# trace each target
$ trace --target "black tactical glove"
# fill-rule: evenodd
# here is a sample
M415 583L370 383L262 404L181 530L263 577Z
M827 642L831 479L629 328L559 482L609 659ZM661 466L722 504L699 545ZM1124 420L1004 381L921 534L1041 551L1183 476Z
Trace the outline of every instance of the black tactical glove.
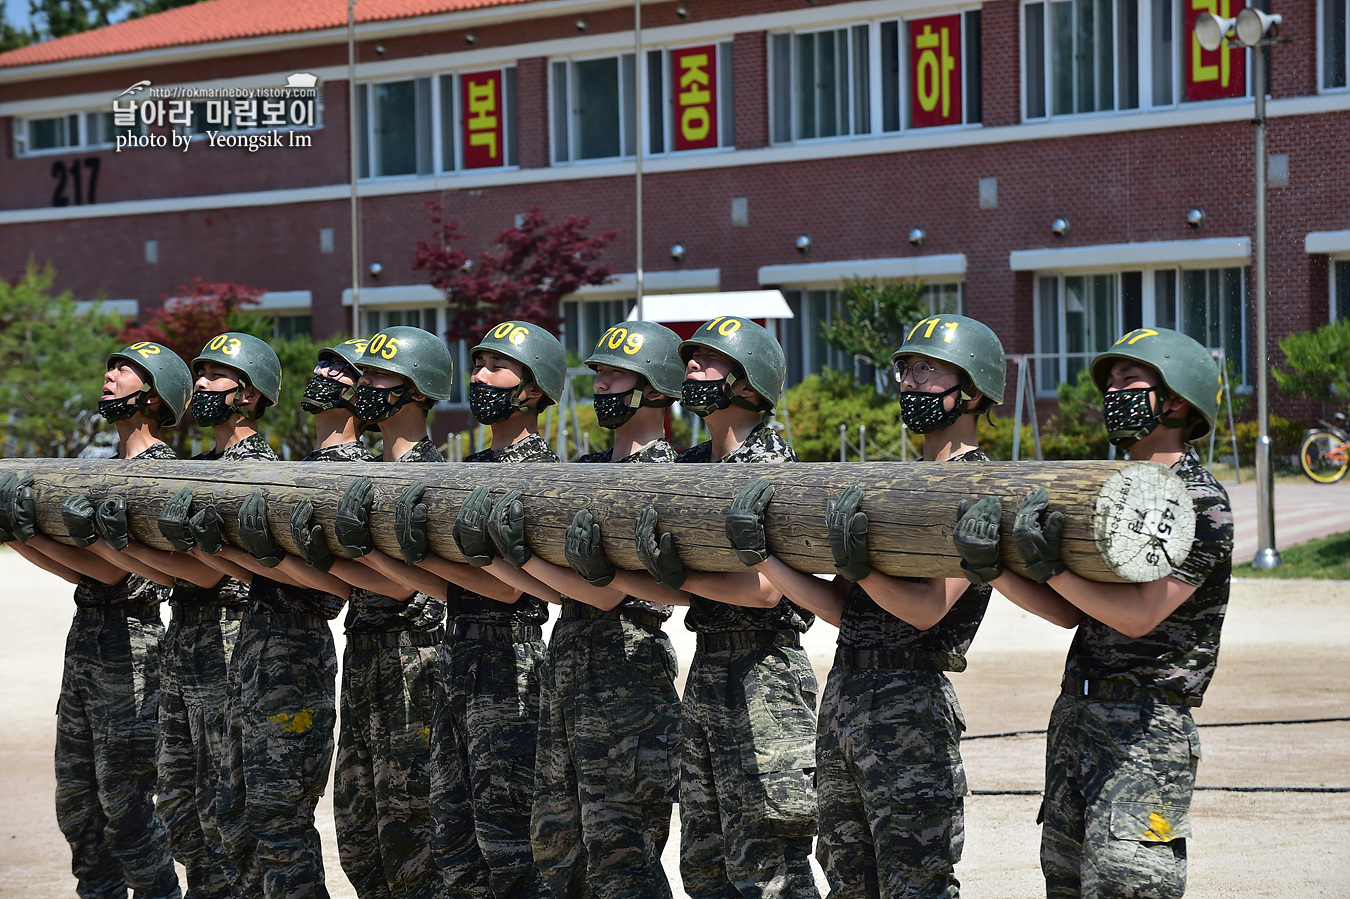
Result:
M350 558L363 557L374 548L369 526L369 513L373 500L373 483L369 477L360 477L351 483L339 502L335 517L335 536L344 555Z
M868 541L869 522L866 515L859 510L864 491L856 485L847 488L837 501L832 500L827 503L827 524L831 548L836 569L845 579L856 583L871 574Z
M130 540L125 501L121 496L107 497L98 507L95 523L99 534L110 547L119 552L125 549Z
M222 532L223 520L213 505L208 505L191 516L189 522L195 544L208 554L217 554L223 549L224 541Z
M659 514L653 506L646 506L638 516L635 534L639 559L659 585L668 589L677 590L683 585L687 575L685 568L676 551L673 535L668 532L658 536L656 529Z
M615 578L615 566L608 561L603 552L600 526L587 508L576 513L566 533L565 546L565 555L570 567L591 584L598 587L608 586Z
M487 525L492 506L488 486L479 486L473 490L463 502L457 515L452 531L452 536L467 562L475 567L484 567L492 562L494 551Z
M414 565L426 558L429 553L429 546L425 527L427 519L427 507L422 501L425 490L425 484L419 481L412 484L400 495L395 508L395 529L400 548L401 555L406 564Z
M446 611L446 602L423 592L417 592L410 599L399 614L411 621L415 627L421 630L429 630L442 622Z
M189 523L193 498L191 488L185 487L176 492L163 506L157 518L158 527L175 552L185 553L190 551L194 544L192 529Z
M489 534L498 553L507 563L519 569L532 557L532 551L524 536L525 513L520 498L520 491L512 489L494 505L487 522Z
M775 489L766 479L760 478L736 493L725 520L725 529L727 538L735 550L740 561L749 567L766 560L769 555L763 521L764 511L774 495Z
M83 494L71 494L64 501L61 507L61 516L74 545L79 548L88 547L98 539L95 523L95 510L87 496Z
M999 536L1002 508L1000 499L996 497L985 497L972 505L968 500L961 500L958 507L959 519L953 535L953 542L961 558L961 570L971 583L979 585L988 583L1001 575L1003 568L999 553Z
M243 500L238 517L238 534L240 541L253 558L265 567L272 568L280 564L285 554L272 538L266 513L267 507L266 498L261 490L254 490Z
M310 499L301 499L293 506L290 521L292 537L300 557L311 567L321 572L328 572L332 566L334 557L326 542L322 525L313 521L313 507Z
M35 501L35 494L32 487L33 479L31 474L24 474L16 480L8 506L10 518L10 529L18 541L25 543L29 539L37 535Z
M14 472L10 471L0 476L0 543L8 543L15 539L11 524L10 509L14 486L17 482L18 478Z
M1045 513L1043 525L1040 519L1048 504L1049 494L1045 487L1039 487L1030 493L1020 506L1015 519L1012 541L1025 567L1025 577L1042 584L1066 569L1061 557L1061 537L1064 521L1063 512L1055 511Z

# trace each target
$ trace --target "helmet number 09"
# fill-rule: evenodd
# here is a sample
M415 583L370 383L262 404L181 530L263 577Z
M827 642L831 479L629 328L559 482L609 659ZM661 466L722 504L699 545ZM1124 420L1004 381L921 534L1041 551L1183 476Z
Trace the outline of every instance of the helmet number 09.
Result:
M137 352L143 358L147 358L161 353L161 346L151 342L143 341L132 344L129 349Z
M214 338L208 345L210 349L217 351L229 356L237 356L242 348L242 343L238 338L229 336L225 334L221 334Z
M741 326L741 320L734 318L729 318L720 316L709 321L704 330L712 331L715 330L723 336L728 336L738 331Z
M519 346L530 332L528 328L508 322L503 322L494 328L490 334L497 339L505 339L513 345Z
M639 352L644 342L644 336L639 333L629 333L626 328L615 326L607 330L602 336L597 346L603 345L613 350L622 349L625 354L634 355Z
M396 356L398 349L398 339L389 337L381 332L370 340L364 352L379 356L385 359L392 359Z
M924 329L923 338L931 338L935 330L941 322L941 316L933 316L917 323L907 335L906 340L913 338L915 334ZM949 332L943 338L944 342L950 342L960 323L955 321L949 321L941 326Z

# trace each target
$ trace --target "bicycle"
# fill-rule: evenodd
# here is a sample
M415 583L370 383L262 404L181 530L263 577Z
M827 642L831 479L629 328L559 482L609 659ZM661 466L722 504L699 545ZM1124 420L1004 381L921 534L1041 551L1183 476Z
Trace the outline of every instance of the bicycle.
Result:
M1343 413L1335 413L1335 423L1319 419L1320 428L1309 429L1303 441L1300 450L1300 463L1305 474L1313 481L1323 484L1332 484L1342 479L1350 468L1350 435L1347 431L1347 416Z

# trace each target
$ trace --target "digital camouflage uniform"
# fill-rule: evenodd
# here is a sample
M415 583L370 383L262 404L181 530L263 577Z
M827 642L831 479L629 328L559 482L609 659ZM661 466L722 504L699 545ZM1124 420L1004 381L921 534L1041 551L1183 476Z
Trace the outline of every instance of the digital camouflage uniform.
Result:
M768 899L819 895L808 860L818 818L814 785L817 679L799 640L815 617L783 598L773 609L751 609L721 603L691 594L686 626L697 633L697 646L684 691L680 774L681 868L684 889L694 899L746 896ZM723 463L779 463L796 461L795 453L772 429L761 423ZM677 463L712 462L710 442L682 452Z
M538 896L542 889L531 857L530 831L539 707L539 669L544 653L541 627L549 615L544 600L524 594L514 604L498 602L451 585L447 616L446 641L440 654L441 688L432 725L432 763L433 851L451 896L493 897L497 899ZM536 433L498 452L489 449L470 455L463 461L511 464L560 461L543 438Z
M1041 859L1049 897L1172 899L1184 894L1186 871L1186 838L1190 836L1189 809L1201 746L1190 708L1198 707L1215 670L1221 627L1228 603L1234 517L1225 491L1206 470L1192 448L1172 468L1184 481L1196 511L1196 531L1190 554L1170 575L1197 590L1148 635L1133 639L1085 615L1069 650L1062 694L1055 704L1048 731Z
M254 575L230 669L230 688L226 708L226 740L217 800L218 824L229 862L234 872L231 894L239 899L327 897L319 836L312 817L327 784L334 747L336 656L329 621L340 612L344 600L321 591L297 588ZM350 445L311 453L301 461L342 461L357 458ZM277 458L260 435L247 438L246 458L273 461Z
M66 642L60 698L58 702L55 759L57 823L71 847L78 894L83 899L120 899L132 888L139 899L179 897L180 890L164 826L156 816L152 798L155 787L156 718L160 686L161 605L168 590L131 573L113 585L82 576L73 595L77 608ZM158 442L135 457L141 460L177 458L169 446Z
M673 646L661 626L671 615L671 607L629 596L610 612L567 599L553 630L543 666L534 803L531 822L534 857L543 882L554 899L596 896L611 899L661 899L672 894L660 857L667 839L678 779L680 703L674 681L679 669ZM662 439L623 459L620 463L672 463L677 455L667 441ZM612 449L580 457L580 463L612 463Z
M341 704L334 784L334 813L341 866L361 899L438 897L444 894L442 879L432 859L429 805L430 779L430 721L436 698L437 646L443 638L441 625L422 630L400 613L407 603L354 586L350 591L340 697ZM444 458L429 439L424 438L396 461L401 462L444 462Z
M817 750L820 820L817 856L830 882L830 899L849 897L957 897L960 888L952 868L960 860L964 841L963 798L968 790L958 742L966 724L953 687L945 672L966 670L965 655L985 614L992 590L988 585L970 585L939 623L923 632L880 607L861 586L854 584L843 609L837 651L822 700ZM982 451L974 450L949 459L953 462L990 461Z
M221 761L229 665L247 602L248 585L227 576L214 587L204 588L177 578L169 596L172 618L163 640L159 721L157 813L166 826L174 858L186 869L188 899L212 899L229 895L229 874L216 819L216 800ZM232 461L244 458L243 441L221 453L212 449L192 459Z

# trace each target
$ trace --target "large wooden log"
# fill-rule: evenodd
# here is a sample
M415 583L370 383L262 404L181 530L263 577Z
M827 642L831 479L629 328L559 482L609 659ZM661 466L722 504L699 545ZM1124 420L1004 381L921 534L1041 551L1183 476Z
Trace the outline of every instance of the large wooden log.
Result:
M96 503L113 494L125 497L133 536L160 549L169 549L155 522L161 506L182 486L192 487L196 503L214 502L224 519L227 538L237 545L236 517L243 498L254 488L266 492L273 534L280 546L293 553L288 516L299 497L309 498L335 552L332 523L341 494L356 476L370 476L376 485L371 522L377 548L398 556L393 526L395 501L409 483L425 481L431 551L453 561L464 561L450 534L460 504L474 486L489 485L495 497L518 488L527 511L526 537L540 557L564 565L564 534L578 508L589 507L601 524L606 554L620 568L640 569L632 536L640 509L654 503L660 514L660 530L673 532L679 553L688 568L706 571L744 571L724 535L724 516L736 491L757 477L767 477L777 488L765 518L770 549L786 563L808 573L831 573L833 566L825 523L826 501L854 483L864 488L863 510L869 516L871 559L876 570L895 576L960 576L959 559L952 541L959 500L995 495L1003 500L1003 558L1012 571L1022 570L1009 538L1018 504L1036 486L1048 488L1051 509L1065 513L1063 548L1067 567L1086 578L1103 582L1150 581L1166 575L1187 555L1194 532L1194 512L1181 480L1167 468L1152 463L1092 461L971 464L831 463L783 465L519 465L206 462L0 459L0 469L34 474L39 528L57 540L69 541L59 510L67 494L83 491Z

